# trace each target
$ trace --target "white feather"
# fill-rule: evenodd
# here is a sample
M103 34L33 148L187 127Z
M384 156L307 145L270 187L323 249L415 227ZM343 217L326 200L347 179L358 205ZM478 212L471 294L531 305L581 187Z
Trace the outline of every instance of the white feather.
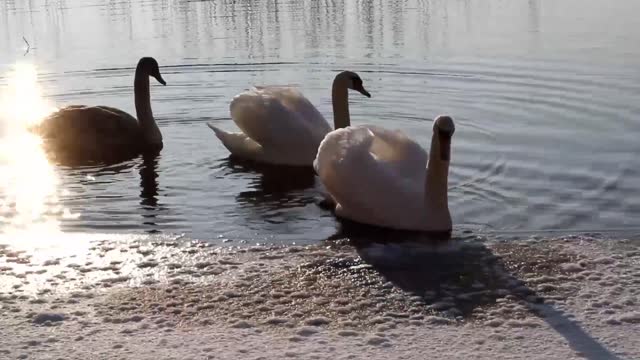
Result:
M321 143L314 166L323 184L336 203L336 215L359 222L393 228L409 230L428 230L433 225L424 220L429 214L425 200L425 186L428 156L426 151L418 144L399 131L393 131L370 125L348 127L330 132Z
M238 133L228 133L208 123L223 144L233 155L243 158L256 161L282 165L311 165L316 155L319 144L327 133L331 131L330 125L313 105L296 89L283 86L270 86L268 87L256 87L235 96L230 105L231 117L242 132Z

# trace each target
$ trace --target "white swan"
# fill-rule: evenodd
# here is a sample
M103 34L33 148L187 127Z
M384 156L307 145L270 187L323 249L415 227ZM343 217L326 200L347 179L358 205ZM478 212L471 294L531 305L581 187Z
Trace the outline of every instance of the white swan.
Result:
M335 204L336 215L345 218L362 223L403 230L432 231L451 231L452 223L448 205L447 187L450 156L450 142L455 129L453 121L449 116L438 116L434 122L430 153L427 165L427 152L418 144L399 131L392 131L373 126L354 126L336 130L327 135L320 145L314 167L322 182Z
M282 86L269 86L267 87L256 87L235 96L230 105L231 117L242 132L228 133L209 123L207 124L233 156L252 161L279 165L312 166L317 153L318 147L325 135L332 130L329 124L309 100L294 88ZM363 87L361 78L355 72L343 71L335 77L332 88L332 97L335 128L342 128L350 125L348 102L348 89L353 89L368 97L372 96Z
M138 120L122 110L105 106L95 106L73 105L63 108L47 117L34 130L41 135L48 150L65 159L69 159L97 161L116 161L135 156L143 152L159 152L163 146L162 135L155 121L151 110L149 85L149 76L154 77L161 85L166 85L160 73L157 61L150 57L144 57L139 60L135 73L134 88L135 106Z

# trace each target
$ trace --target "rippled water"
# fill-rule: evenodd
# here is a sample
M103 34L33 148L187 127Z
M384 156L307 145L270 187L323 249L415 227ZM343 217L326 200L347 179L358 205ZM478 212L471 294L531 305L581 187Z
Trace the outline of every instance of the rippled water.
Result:
M165 138L165 148L157 160L136 159L116 166L80 168L47 165L33 144L13 142L7 118L3 120L0 190L0 225L4 231L53 221L65 231L184 234L198 239L301 242L319 240L336 233L337 223L331 214L317 206L320 186L312 174L273 172L228 161L228 154L204 123L212 120L225 129L234 129L227 107L232 96L253 84L296 84L331 121L330 84L337 70L348 69L359 72L373 98L351 97L352 123L370 123L404 130L428 147L432 118L439 113L450 113L458 123L453 145L450 205L456 228L488 232L589 231L636 231L640 229L640 52L639 1L623 0L607 3L593 0L547 1L458 0L330 1L302 1L56 0L4 1L0 3L0 83L5 93L15 86L10 75L16 64L35 64L43 99L58 107L70 104L105 104L134 113L132 77L139 56L156 56L168 86L152 86L153 109Z

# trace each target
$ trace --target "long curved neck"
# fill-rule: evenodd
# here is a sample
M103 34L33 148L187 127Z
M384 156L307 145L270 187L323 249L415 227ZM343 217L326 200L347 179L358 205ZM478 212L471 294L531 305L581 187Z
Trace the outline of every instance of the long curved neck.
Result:
M448 186L449 160L443 160L441 150L445 150L442 145L446 148L446 151L450 152L450 140L441 140L447 142L442 144L440 137L435 130L432 138L430 151L426 174L425 185L425 205L428 212L428 222L433 224L434 230L451 230L451 218L448 206Z
M145 142L150 145L162 144L162 136L153 116L150 100L149 79L148 75L143 72L138 68L135 73L134 86L135 105L137 117L142 133Z
M350 118L348 102L348 95L347 88L344 86L336 79L333 83L332 90L332 100L334 120L334 129L344 128L350 125Z

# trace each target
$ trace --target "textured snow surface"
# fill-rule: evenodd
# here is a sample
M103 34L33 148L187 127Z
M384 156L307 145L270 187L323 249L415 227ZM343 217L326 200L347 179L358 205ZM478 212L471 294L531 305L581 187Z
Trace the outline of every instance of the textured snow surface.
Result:
M148 241L98 241L83 253L52 256L50 252L0 245L0 359L401 359L575 359L640 358L640 305L640 241L616 240L587 236L553 238L499 242L481 238L440 244L398 243L370 243L353 245L346 241L327 242L324 246L286 247L213 248L202 243L160 240Z

